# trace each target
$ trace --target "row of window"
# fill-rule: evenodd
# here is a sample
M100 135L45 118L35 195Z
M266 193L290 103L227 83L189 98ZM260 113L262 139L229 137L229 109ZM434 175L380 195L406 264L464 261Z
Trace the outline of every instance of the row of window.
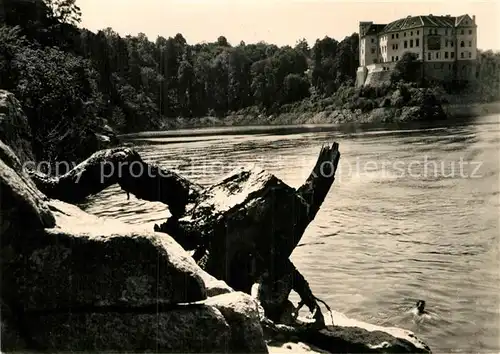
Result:
M456 53L452 52L444 52L444 59L454 59ZM470 52L461 52L461 58L464 59L466 55L465 53L467 53L468 58L472 58L472 53ZM391 59L392 62L397 61L399 60L399 56L392 56ZM434 57L435 55L435 59L440 59L440 52L435 52ZM428 60L432 60L432 54L434 53L428 52L427 56ZM417 55L417 59L420 59L420 53L416 53Z
M444 52L444 59L454 59L455 55L455 53L453 52ZM461 52L460 54L460 58L465 59L466 54L464 53L468 53L467 55L469 59L472 58L472 52ZM440 52L435 52L435 59L440 59ZM428 60L432 60L432 53L430 52L428 52L427 57L428 55Z
M431 35L435 35L439 34L439 33L438 29L429 29L429 34ZM391 39L398 39L399 37L399 33L392 33L391 35ZM453 30L451 30L445 29L444 34L446 35L450 34L454 34ZM461 36L465 34L465 30L461 28L460 32ZM468 32L469 36L473 34L473 30L469 28ZM414 31L410 31L409 34L410 37L414 35ZM387 36L383 36L380 40L387 40ZM407 37L407 32L403 32L403 37ZM420 30L416 30L416 35L420 34ZM373 37L370 42L375 43L375 39Z
M415 43L413 39L408 40L410 41L405 40L404 43L404 49L416 47L418 48L420 44L418 37L415 41ZM447 40L445 42L445 47L449 47L447 46L453 47L455 42ZM399 48L399 44L395 43L397 44L392 44L392 49L394 50L398 50ZM387 48L386 46L382 46L381 52L387 52ZM461 40L460 47L465 47L465 42ZM468 41L468 46L472 48L472 41ZM375 54L375 48L372 48L371 51L372 54ZM380 53L380 48L379 51Z
M444 52L444 59L450 59L448 58L454 59L455 52ZM434 55L435 55L435 59L440 59L440 52L435 52ZM427 53L428 60L432 60L432 53L430 52Z
M428 35L436 35L440 34L440 30L439 32L438 29L429 29ZM445 35L452 35L456 33L452 30L445 29L444 32ZM460 32L461 36L465 34L465 30L461 28ZM473 34L473 30L469 28L468 32L469 36Z
M416 47L418 48L420 43L418 38L414 41L412 38L409 42L405 40L404 43L404 49ZM451 41L447 41L449 40L445 41L445 47L449 47L447 46L453 47L455 42ZM399 49L399 45L397 44L393 44L392 47L393 50L397 50ZM384 46L382 48L382 52L387 52L387 48L388 47ZM460 47L465 47L465 42L461 41ZM468 41L468 47L472 47L472 41ZM373 47L371 51L373 55L375 53L375 49Z
M414 42L412 38L409 42L409 47L412 48L414 47ZM415 41L415 47L419 47L419 40L418 37ZM404 47L405 49L408 48L408 42L406 39L404 42Z

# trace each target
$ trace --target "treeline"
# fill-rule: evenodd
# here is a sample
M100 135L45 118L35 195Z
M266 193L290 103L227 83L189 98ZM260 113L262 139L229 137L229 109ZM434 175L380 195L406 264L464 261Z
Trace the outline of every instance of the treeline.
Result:
M195 117L214 114L224 115L253 105L270 111L284 104L300 100L313 94L322 95L332 94L342 84L353 84L358 63L358 35L354 34L340 42L328 37L317 41L311 49L305 40L299 41L295 47L288 46L280 47L262 42L255 44L240 43L233 47L222 35L215 42L189 45L181 34L166 38L159 36L152 42L144 35L121 37L110 28L94 33L68 24L67 18L54 18L50 6L44 7L44 3L7 0L6 24L10 26L20 26L20 32L10 30L10 41L17 39L13 46L24 45L16 35L25 35L30 44L39 43L39 50L48 51L52 64L61 55L60 61L68 61L70 56L87 73L85 79L93 83L101 94L104 105L101 114L129 131L144 129L165 117ZM77 12L70 8L59 12L72 14L72 21L78 18ZM63 8L75 2L62 1L51 5Z

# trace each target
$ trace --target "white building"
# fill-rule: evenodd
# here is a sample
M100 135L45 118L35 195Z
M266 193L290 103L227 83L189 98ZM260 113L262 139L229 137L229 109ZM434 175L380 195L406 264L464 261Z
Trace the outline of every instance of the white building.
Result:
M360 40L359 53L359 60L361 71L380 70L390 70L399 59L407 52L415 53L418 59L425 64L425 75L438 79L446 79L450 77L468 77L475 72L474 68L477 56L477 28L475 17L466 14L457 17L428 15L424 16L411 16L386 24L375 24L371 22L360 22L359 27Z

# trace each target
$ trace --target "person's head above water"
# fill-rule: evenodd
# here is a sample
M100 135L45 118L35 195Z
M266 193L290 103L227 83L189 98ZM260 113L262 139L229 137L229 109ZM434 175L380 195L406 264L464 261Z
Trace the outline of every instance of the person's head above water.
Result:
M416 307L419 313L423 313L425 308L425 301L423 300L418 300L416 304Z

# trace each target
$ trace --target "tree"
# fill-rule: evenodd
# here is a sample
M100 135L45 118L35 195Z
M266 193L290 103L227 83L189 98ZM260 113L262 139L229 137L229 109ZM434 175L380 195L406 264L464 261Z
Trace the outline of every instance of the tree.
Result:
M303 75L295 74L290 74L285 77L284 82L284 92L283 103L288 103L298 101L303 99L309 96L309 89L310 85L308 80Z
M309 57L310 55L310 48L308 43L306 39L305 38L301 38L303 39L298 40L295 46L295 50L296 50L301 53L304 57Z
M391 74L391 82L405 81L406 82L417 82L420 78L419 72L420 64L415 53L405 52L400 60L397 62L393 71Z
M57 21L61 23L65 23L75 25L81 22L81 10L76 4L76 0L43 0L50 10L50 16Z
M221 36L219 36L217 40L217 44L222 47L230 47L230 46L226 38L227 37Z
M99 123L96 117L102 105L102 97L97 88L97 74L89 61L54 48L37 49L26 47L16 52L11 64L12 76L14 83L13 92L22 104L24 110L27 115L33 136L33 150L39 154L38 158L48 161L62 160L71 161L87 153L82 149Z

